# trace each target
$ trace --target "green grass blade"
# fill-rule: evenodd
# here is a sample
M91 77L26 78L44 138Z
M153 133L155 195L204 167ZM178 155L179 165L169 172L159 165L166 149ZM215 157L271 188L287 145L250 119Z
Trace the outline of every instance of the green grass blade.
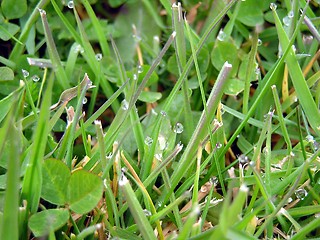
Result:
M140 204L138 199L137 199L133 190L128 180L125 176L122 176L120 182L119 180L119 185L122 190L128 204L131 212L136 223L144 239L148 239L152 240L153 239L157 239L155 235L154 234L153 229L148 220Z
M318 136L320 136L320 114L310 91L307 85L301 69L295 55L294 51L291 47L288 37L285 32L282 25L280 20L275 10L273 10L273 14L279 38L280 43L283 49L290 47L289 53L286 58L286 62L288 66L289 73L300 103L308 119L311 126Z
M4 139L6 139L6 144L8 144L10 153L9 155L10 159L8 162L7 171L7 181L4 199L3 206L3 212L2 223L0 226L0 234L2 238L7 239L19 239L19 201L20 185L19 187L20 175L21 139L21 126L14 124L15 120L15 110L17 106L17 101L11 105L11 109L7 116L7 118L2 129L1 128L1 133L6 132ZM1 150L0 156L2 152Z
M48 126L50 111L51 98L52 94L53 79L49 78L47 82L47 89L46 89L40 110L39 117L34 135L33 144L31 148L31 153L30 157L23 181L22 188L22 199L27 199L27 208L33 213L37 211L38 206L40 198L41 191L42 177L42 163L46 147L48 132L50 130Z
M57 76L57 80L58 80L60 85L64 88L68 88L69 86L69 81L66 74L61 62L56 46L54 42L51 30L50 30L45 11L41 9L39 9L40 14L42 21L43 26L46 39L47 46L49 54L51 60L53 65L53 69L55 72Z

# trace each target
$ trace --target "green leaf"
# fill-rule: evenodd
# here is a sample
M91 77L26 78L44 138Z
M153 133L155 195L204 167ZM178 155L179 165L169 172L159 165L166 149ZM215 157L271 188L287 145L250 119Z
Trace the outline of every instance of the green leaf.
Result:
M69 218L69 211L66 209L49 209L35 214L30 217L29 222L29 227L35 236L36 237L44 236L49 234L50 232L55 231L62 227L64 225L65 225Z
M141 101L145 102L150 103L156 102L157 100L161 99L162 95L162 94L158 92L142 91L138 99Z
M70 209L71 209L75 212L80 214L84 214L92 210L96 206L102 195L103 187L101 179L96 175L92 173L88 172L84 170L76 170L71 176L70 181L68 187L68 201L70 205Z
M2 11L4 15L7 19L16 19L22 17L27 11L27 1L25 0L3 0L1 4Z
M6 81L13 80L14 78L14 72L12 71L13 70L7 67L0 67L0 81Z
M248 0L244 1L242 1L240 7L238 14L237 19L238 20L244 24L248 26L252 26L261 25L264 21L263 16L263 12L262 10L264 1Z
M0 24L0 39L4 40L2 41L7 41L12 38L14 38L14 36L20 29L21 28L17 25L9 22L4 22ZM17 39L16 40L17 42Z
M44 162L43 166L43 170L42 174L43 180L41 196L44 199L54 204L59 205L64 205L67 200L67 195L68 185L71 175L70 171L66 165L61 161L53 159L49 159Z
M233 65L237 58L237 49L235 45L229 42L223 41L217 41L217 42L211 53L211 61L213 65L216 69L220 71L225 62L227 61L231 64Z
M233 78L232 79L228 79L227 84L224 90L224 93L228 95L232 95L236 96L237 95L244 90L244 81L238 80L240 79Z

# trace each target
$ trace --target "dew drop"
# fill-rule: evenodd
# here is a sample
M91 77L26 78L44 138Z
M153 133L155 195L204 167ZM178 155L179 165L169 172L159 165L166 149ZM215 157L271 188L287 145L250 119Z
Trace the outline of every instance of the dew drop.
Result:
M153 144L153 139L151 137L147 136L144 141L144 142L147 146L151 146L152 142Z
M121 103L121 108L126 111L127 109L128 111L129 105L128 101L124 99Z
M113 153L111 152L107 154L106 157L109 161L113 156Z
M310 45L313 41L313 36L311 35L303 35L303 43L306 45Z
M141 65L138 65L138 70L137 68L138 74L139 74L143 72L143 69Z
M97 61L101 61L102 59L102 54L101 53L97 53L95 56L95 57Z
M146 209L143 210L143 211L145 215L145 216L150 217L152 215L150 211Z
M163 151L167 148L168 144L167 140L166 139L163 135L159 135L158 140L159 146L159 150L162 151Z
M40 77L38 75L34 75L33 77L32 75L32 79L34 82L38 82L40 79Z
M294 12L291 10L288 14L289 19L290 18L293 18L294 16Z
M270 9L274 11L277 9L277 5L274 3L270 3Z
M166 118L167 114L165 111L161 110L160 113L164 118L165 116Z
M161 159L162 161L162 153L158 153L154 155L155 158L160 161Z
M226 34L221 28L218 34L217 39L220 41L224 41L226 38Z
M85 96L82 101L83 104L86 104L87 102L87 98Z
M211 180L209 180L212 185L217 186L219 182L217 177L215 176L214 176L209 179Z
M184 128L182 124L178 122L179 123L176 123L173 129L173 130L175 133L180 134L183 132Z
M307 134L306 139L309 143L314 143L314 141L315 141L313 136L312 135L308 135Z
M255 70L255 74L258 75L260 75L261 71L259 67L258 66Z
M223 146L222 145L221 143L216 143L216 148L219 149Z
M257 40L257 45L260 46L262 45L262 40L260 39Z
M22 68L22 73L24 78L27 78L29 76L29 72L27 70L23 69Z
M67 4L68 8L73 9L74 7L74 1L71 0L70 2L69 0Z
M304 188L300 188L295 191L295 195L298 199L302 200L307 196L307 192Z
M283 19L283 22L285 26L289 26L291 21L291 19L287 16L286 15Z
M313 216L316 218L320 218L320 213L317 213Z
M46 15L46 11L40 8L38 8L39 13L42 15Z
M238 158L239 162L243 164L246 163L248 163L248 159L249 160L247 156L243 154L241 154Z
M137 74L133 74L133 80L136 81L137 81L138 78Z

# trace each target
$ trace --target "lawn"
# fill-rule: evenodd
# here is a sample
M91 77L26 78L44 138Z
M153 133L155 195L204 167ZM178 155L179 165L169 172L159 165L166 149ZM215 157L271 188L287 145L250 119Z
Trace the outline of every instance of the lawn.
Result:
M230 0L182 0L178 3L168 0L73 0L2 0L0 7L0 237L5 240L26 239L214 239L320 239L320 102L319 30L320 0L284 0L280 1Z

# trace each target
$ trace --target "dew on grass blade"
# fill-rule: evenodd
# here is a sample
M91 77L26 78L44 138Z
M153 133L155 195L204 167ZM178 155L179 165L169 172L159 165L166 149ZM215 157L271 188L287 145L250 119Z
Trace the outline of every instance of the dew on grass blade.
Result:
M314 141L314 137L312 135L308 135L307 134L306 139L309 143L313 143Z
M226 38L226 33L222 30L224 29L220 29L219 33L218 34L217 39L220 41L224 41Z
M83 104L86 104L87 102L87 98L85 96L82 101Z
M68 8L73 9L74 7L74 1L71 0L70 2L69 0L67 4Z
M141 65L138 65L138 70L137 68L138 74L139 74L143 72L143 69Z
M270 9L274 11L275 10L277 9L277 5L274 3L270 3Z
M307 192L304 188L300 188L295 191L295 195L298 199L302 200L307 196Z
M102 54L101 53L97 53L95 56L95 57L97 61L101 61L102 59Z
M292 9L288 14L289 19L290 18L293 18L294 17L294 13Z
M152 142L153 144L153 139L151 137L147 136L144 141L144 142L147 146L151 146Z
M121 108L126 111L127 109L128 111L129 105L128 101L124 99L121 103Z
M286 15L283 19L283 22L285 26L289 26L291 21L291 19L287 16Z
M183 125L179 122L177 123L176 123L173 129L174 132L178 134L181 134L182 133L184 129Z
M165 111L161 110L160 113L164 118L165 116L166 118L167 114Z
M209 180L212 185L217 186L219 182L217 177L215 176L214 176L209 179Z
M42 15L46 15L46 11L40 8L38 8L39 13Z
M138 78L137 74L133 74L133 79L135 82Z
M243 164L246 163L248 163L248 159L249 160L247 156L243 154L241 154L238 158L239 162Z
M166 139L163 135L160 134L158 138L159 150L162 151L163 151L167 148L168 144L167 140Z
M150 217L152 214L149 210L145 209L143 209L143 213L144 211L145 216Z
M260 46L262 45L262 40L260 39L257 40L257 45Z
M22 68L22 73L24 78L27 78L29 76L29 72L27 70L23 69Z
M222 144L218 142L217 144L216 142L216 148L219 149L222 147Z
M32 79L34 82L38 82L40 79L41 78L37 75L33 75L32 78Z
M154 155L155 158L160 161L162 160L162 153L158 153Z

